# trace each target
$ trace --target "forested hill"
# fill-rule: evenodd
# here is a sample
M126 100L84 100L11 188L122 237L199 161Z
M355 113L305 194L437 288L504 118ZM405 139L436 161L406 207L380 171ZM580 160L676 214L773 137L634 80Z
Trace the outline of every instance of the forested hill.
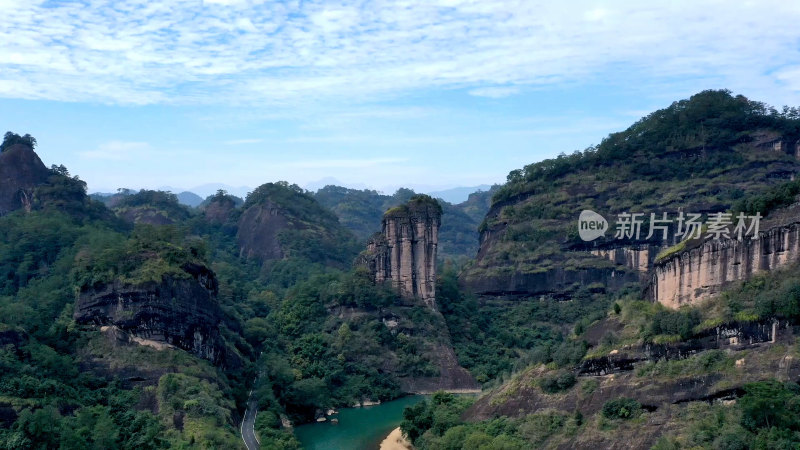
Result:
M359 190L330 185L316 191L314 196L320 203L335 212L343 225L353 231L361 241L365 241L375 232L380 230L383 213L393 207L406 202L416 193L412 190L403 188L390 195L385 195L373 190ZM443 208L442 223L439 233L439 254L442 259L463 259L473 258L478 248L478 226L489 208L491 198L497 187L496 185L489 190L472 193L466 201L455 205L438 199Z
M364 248L334 214L302 189L285 182L267 183L254 190L244 202L219 191L198 209L183 207L174 194L158 191L120 192L107 207L86 195L86 184L62 166L46 168L34 150L36 140L10 133L0 152L0 198L7 200L0 218L0 449L37 448L241 448L238 428L250 390L259 410L255 431L266 448L294 449L300 446L285 423L311 422L323 411L369 401L386 401L404 394L401 386L441 376L440 351L449 349L449 336L442 316L414 299L404 299L389 287L375 284L367 271L352 267L354 257Z
M797 234L785 234L751 256L787 262L780 268L728 283L708 297L673 309L646 297L650 262L669 242L603 239L587 243L578 237L577 218L582 210L591 209L612 220L620 212L745 212L766 214L766 223L797 225L800 117L796 108L777 110L726 91L705 91L648 115L624 131L610 135L597 147L533 164L509 173L508 182L496 192L481 230L481 247L473 266L460 274L445 270L438 299L449 326L460 362L485 384L485 393L476 400L440 393L406 411L401 428L418 448L585 448L724 449L797 448L800 443L799 405L800 265L788 251L797 248ZM723 278L726 268L713 260L700 267L686 257L690 267L684 272L687 288L701 290ZM732 238L713 247L721 255L741 254L745 245ZM682 242L667 251L682 252L693 243ZM775 231L762 229L762 236L780 236Z
M663 213L675 214L679 211L710 213L728 210L745 192L757 193L793 177L800 169L795 147L800 133L800 120L797 109L787 108L780 112L727 91L705 91L646 116L624 131L611 134L596 147L532 164L509 173L507 183L494 194L490 210L481 226L481 246L474 265L462 280L476 293L529 295L562 291L574 282L597 282L614 266L611 262L585 252L572 252L564 250L588 247L577 236L577 217L582 210L590 209L612 219L622 212ZM590 244L591 248L612 247L620 243L601 239Z

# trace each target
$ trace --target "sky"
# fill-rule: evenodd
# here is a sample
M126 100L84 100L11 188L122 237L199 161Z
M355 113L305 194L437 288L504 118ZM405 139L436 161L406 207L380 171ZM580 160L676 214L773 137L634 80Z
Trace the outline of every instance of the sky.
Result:
M307 187L333 180L343 185L391 192L402 185L422 191L503 182L508 172L524 165L598 144L609 133L623 130L644 115L705 89L726 89L775 106L800 104L800 1L581 1L559 2L471 0L320 1L201 0L173 1L78 1L0 0L0 128L37 137L39 154L46 164L63 164L88 183L90 191L112 192L119 188L207 189L216 184L250 189L266 182L284 180Z

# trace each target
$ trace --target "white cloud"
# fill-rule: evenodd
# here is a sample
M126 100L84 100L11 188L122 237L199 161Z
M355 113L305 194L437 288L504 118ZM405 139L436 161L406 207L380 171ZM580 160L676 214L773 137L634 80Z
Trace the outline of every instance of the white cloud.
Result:
M486 87L484 88L480 88L474 89L469 91L469 94L475 96L493 98L502 98L510 96L516 94L520 92L519 88L515 87Z
M600 9L595 2L586 0L560 4L522 0L443 0L437 3L422 0L361 2L342 0L319 3L224 0L146 2L139 0L69 2L43 5L32 1L0 0L0 11L7 11L0 26L0 93L1 97L131 104L174 103L205 103L281 105L330 100L357 103L428 89L462 89L473 95L494 97L515 94L511 89L590 81L672 83L676 78L713 77L720 86L742 91L756 81L777 101L781 88L798 84L792 72L775 72L787 65L800 65L800 30L795 25L800 19L800 8L792 2L769 0L748 3L705 0L645 3L630 1L606 2Z

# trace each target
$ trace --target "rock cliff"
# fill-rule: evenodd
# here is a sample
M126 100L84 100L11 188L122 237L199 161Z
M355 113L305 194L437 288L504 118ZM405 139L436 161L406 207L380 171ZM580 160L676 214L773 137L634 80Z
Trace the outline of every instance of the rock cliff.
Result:
M237 239L241 257L256 259L262 262L287 258L300 258L310 261L344 268L350 265L357 253L357 243L352 234L340 224L336 215L322 206L308 193L297 186L283 182L263 184L248 195L237 223Z
M0 153L0 216L21 208L30 210L33 197L34 187L47 182L50 172L45 166L31 147L21 144L15 144Z
M405 299L421 299L428 307L435 309L436 262L438 241L438 233L441 222L442 209L437 201L426 195L418 195L411 198L406 204L390 209L384 214L381 232L373 236L367 244L367 250L360 259L361 263L366 265L377 283L390 282Z
M204 266L188 263L182 267L187 276L183 278L165 276L160 283L150 282L137 285L126 284L117 281L87 289L80 294L75 306L74 317L77 323L100 326L127 335L129 341L158 348L176 347L216 363L224 361L224 345L219 333L222 313L215 299L218 286L214 273Z
M236 208L236 202L231 196L225 195L219 195L213 197L203 209L203 215L208 222L216 224L222 224L228 221Z
M269 200L264 200L258 204L247 208L242 214L239 220L237 238L241 256L247 258L254 258L262 260L273 260L283 258L284 253L279 240L279 234L289 228L289 220L279 206Z
M651 268L660 247L649 244L642 244L644 245L624 246L620 247L595 249L590 251L591 254L605 258L615 263L637 271L641 273L647 273Z
M650 293L654 300L668 307L676 308L684 304L692 304L704 299L720 291L723 285L732 281L743 280L760 271L772 270L800 259L800 223L796 222L780 226L776 226L760 233L756 239L745 238L741 241L734 239L709 240L697 247L676 254L655 263L651 274Z

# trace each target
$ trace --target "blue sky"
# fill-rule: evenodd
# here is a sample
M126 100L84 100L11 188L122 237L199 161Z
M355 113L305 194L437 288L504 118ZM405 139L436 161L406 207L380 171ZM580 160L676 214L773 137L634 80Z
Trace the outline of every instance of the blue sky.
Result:
M268 181L287 180L304 186L330 176L348 185L390 191L401 185L427 190L501 182L510 169L597 143L610 132L622 130L646 113L704 89L723 87L775 106L800 104L800 1L570 2L431 0L297 2L234 0L156 2L152 1L68 1L0 0L0 129L35 135L45 164L60 163L88 182L91 191L112 191L117 188L190 188L209 183L254 187Z

